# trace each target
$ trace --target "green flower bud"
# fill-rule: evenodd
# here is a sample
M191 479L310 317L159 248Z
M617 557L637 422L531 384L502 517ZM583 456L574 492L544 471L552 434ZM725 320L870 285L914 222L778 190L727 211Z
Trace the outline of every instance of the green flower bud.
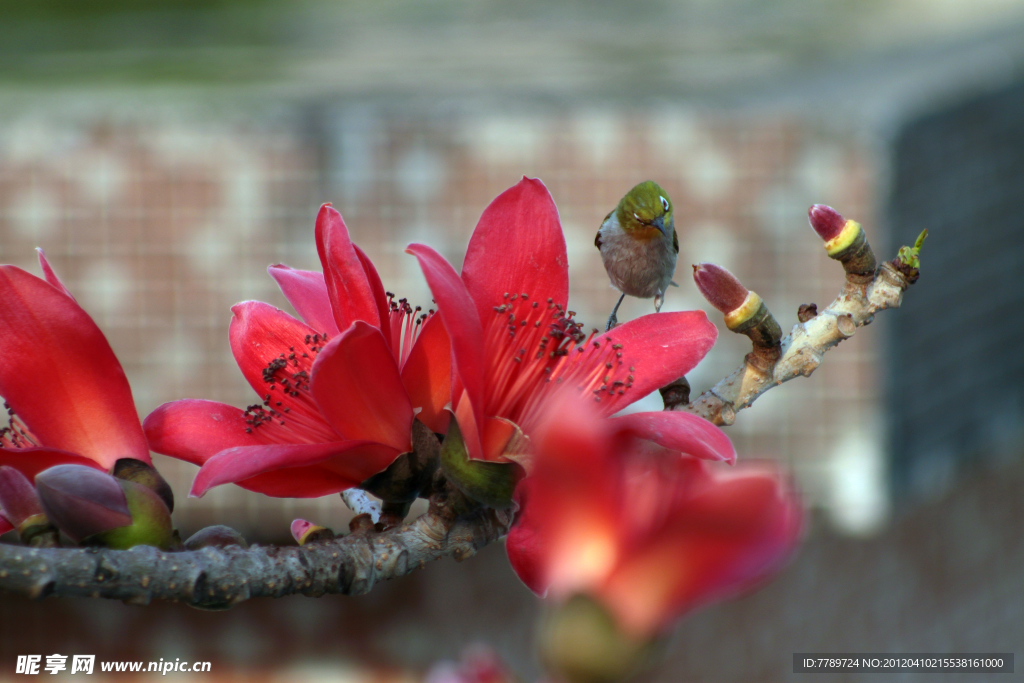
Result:
M644 670L651 663L661 641L656 638L638 637L624 632L604 607L589 597L578 595L553 609L541 624L540 641L540 655L545 668L557 678L568 683L618 683L628 680Z
M132 481L117 480L123 490L132 522L128 525L108 530L84 539L83 543L87 545L100 545L114 549L126 549L139 545L152 545L164 550L169 550L175 545L174 531L169 512L161 496L150 488Z

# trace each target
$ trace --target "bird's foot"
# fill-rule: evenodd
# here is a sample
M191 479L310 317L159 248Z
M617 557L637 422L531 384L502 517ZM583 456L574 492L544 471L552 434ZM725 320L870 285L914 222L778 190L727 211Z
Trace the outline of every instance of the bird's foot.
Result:
M664 293L660 293L655 296L654 302L656 313L660 313L660 309L664 303Z
M617 315L614 311L609 317L607 322L606 331L609 331L618 325Z

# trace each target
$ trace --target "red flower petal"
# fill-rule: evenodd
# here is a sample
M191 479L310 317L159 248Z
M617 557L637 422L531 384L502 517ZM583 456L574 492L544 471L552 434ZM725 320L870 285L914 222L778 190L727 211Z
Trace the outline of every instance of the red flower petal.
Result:
M564 388L547 400L544 422L530 435L535 449L532 471L522 489L523 519L516 524L524 526L516 543L525 546L514 550L525 581L537 592L549 587L560 598L586 587L613 566L617 559L617 541L622 523L622 512L619 506L623 493L621 472L615 436L606 420L599 418L590 404L573 399L574 389Z
M285 439L302 444L301 436L291 432L283 438L276 422L269 422L254 429L246 421L246 415L240 408L213 401L193 399L184 399L163 404L147 416L143 424L150 447L153 451L200 465L218 452L234 447L278 443Z
M380 330L359 320L327 344L320 352L311 372L311 391L323 415L340 434L348 439L373 441L391 446L401 452L409 451L413 417L412 406L391 351Z
M633 386L622 395L616 394L604 398L597 406L602 415L610 415L691 371L713 346L717 338L717 328L708 320L704 311L688 311L644 315L615 328L596 339L602 346L606 343L622 344L623 364L631 369L630 373L633 377Z
M106 472L106 467L91 459L71 452L50 448L0 448L0 466L5 465L15 468L30 479L34 479L35 475L44 470L60 464L73 464L86 466Z
M533 298L543 301L550 297L558 304L565 305L568 297L568 267L565 240L554 201L541 180L525 178L501 194L485 209L471 237L464 262L462 276L466 286L477 306L480 319L485 320L491 315L493 307L502 304L505 293L527 293Z
M277 283L288 302L293 306L301 319L314 329L332 336L340 332L335 321L323 273L293 269L283 264L268 266L268 272Z
M682 614L710 602L734 595L762 582L781 565L796 547L800 535L802 511L799 501L775 469L745 464L708 476L714 465L702 464L703 474L688 470L686 486L676 488L677 498L672 501L670 492L646 490L645 496L658 495L671 508L661 525L649 527L645 538L621 555L623 560L599 590L603 599L614 611L627 628L642 633L665 628Z
M516 491L516 501L521 508L513 526L506 537L506 552L512 568L523 583L541 598L547 593L546 573L544 569L544 546L538 531L539 526L544 520L537 519L537 515L531 512L532 508L528 504L529 490L535 480L527 478L521 482Z
M2 509L0 509L0 535L11 531L15 528L5 517Z
M371 261L361 248L353 244L354 249L364 269L377 308L381 331L386 341L391 339L390 326L390 305L379 274Z
M73 299L46 282L14 266L0 266L0 353L4 359L0 366L0 392L35 436L46 446L73 452L94 460L109 469L118 458L131 457L150 463L150 456L134 404L127 378L103 334L88 315Z
M483 352L484 344L483 331L477 309L464 284L451 266L439 253L424 245L412 244L405 251L417 257L450 338L454 365L469 401L476 429L469 429L460 422L470 458L477 459L482 458L482 445L480 440L483 418L483 385L486 368Z
M414 410L420 408L416 417L435 433L444 434L447 430L450 413L444 408L451 403L451 345L442 320L435 314L426 320L412 349L401 371L402 381L408 393Z
M68 289L59 278L54 271L46 258L44 250L41 247L36 249L42 271L47 282L74 300L74 297Z
M211 488L228 483L237 483L245 488L277 497L316 497L338 492L357 485L366 479L388 467L401 452L383 444L366 441L339 441L319 444L281 444L230 448L208 459L197 475L189 495L198 498Z
M727 435L719 428L710 422L696 415L680 411L661 411L630 414L611 418L611 422L617 428L642 439L652 441L666 448L705 460L735 462L736 452Z
M324 204L318 213L315 231L317 248L322 264L326 284L338 329L345 330L355 321L361 320L379 328L381 324L374 292L366 271L350 239L347 228L340 214L328 204Z

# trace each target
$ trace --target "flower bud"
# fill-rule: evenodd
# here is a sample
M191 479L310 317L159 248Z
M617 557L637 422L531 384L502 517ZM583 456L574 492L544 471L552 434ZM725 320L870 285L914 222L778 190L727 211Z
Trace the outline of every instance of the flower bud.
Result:
M198 550L205 547L226 547L234 545L247 549L248 545L244 538L236 529L223 525L213 525L199 530L184 542L184 547L188 550Z
M825 248L829 257L841 262L847 274L864 276L873 274L877 265L875 258L863 229L859 223L846 219L833 209L825 205L813 205L808 211L810 225L825 242Z
M699 289L708 302L719 311L727 315L740 308L747 300L750 293L731 272L717 265L709 263L693 264L693 277Z
M132 520L124 492L117 479L101 471L82 465L65 464L52 467L38 474L35 479L36 487L42 507L51 521L75 543L79 543L88 537L131 524Z
M811 206L808 212L809 220L811 226L823 240L827 242L832 240L838 236L847 223L846 219L832 208L826 205L820 204L816 204Z
M314 524L306 520L300 518L293 520L290 528L291 532L297 543L301 546L311 542L315 542L329 540L335 537L334 532L328 528Z
M544 667L557 678L568 683L616 683L630 679L650 664L659 643L657 638L635 636L621 629L607 610L591 598L578 595L556 607L546 617L541 627L539 646Z
M87 544L96 544L115 549L126 549L139 545L152 545L167 551L180 542L176 538L168 509L161 496L148 487L130 481L120 480L120 485L124 492L133 523L128 526L116 528L85 540Z
M69 464L55 466L37 475L36 486L42 506L50 520L77 544L100 545L116 549L125 549L138 545L153 545L167 550L173 543L173 529L167 507L157 493L135 482L122 480L90 467Z
M53 534L51 545L56 543L56 530L45 515L33 485L19 470L3 465L0 469L0 509L4 510L4 515L17 531L22 542L31 545L38 545L34 541L43 533Z
M722 267L709 263L694 264L694 279L698 287L709 303L724 314L726 325L730 331L746 334L757 347L772 348L778 345L782 337L781 328L757 293L746 289L732 273Z
M115 463L112 473L114 477L140 484L152 490L159 495L165 504L169 512L174 512L174 497L170 486L154 467L144 462L131 458L122 458Z
M470 460L457 420L453 417L450 421L447 434L441 447L440 462L445 475L462 493L481 504L497 509L503 509L511 507L516 486L523 475L523 469L513 462L504 463L475 460Z

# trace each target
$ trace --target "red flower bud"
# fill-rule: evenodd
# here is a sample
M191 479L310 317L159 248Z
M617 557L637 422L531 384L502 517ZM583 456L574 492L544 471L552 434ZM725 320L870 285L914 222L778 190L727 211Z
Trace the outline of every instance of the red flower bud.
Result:
M45 523L45 515L39 501L32 483L19 471L9 466L1 466L0 471L0 508L4 510L4 515L15 528L19 528L27 522L35 518L35 523Z
M808 213L810 225L825 242L833 239L839 235L846 223L846 219L832 208L826 205L821 204L817 204L810 207Z
M91 536L131 524L132 520L125 494L117 479L96 469L80 465L65 464L52 467L36 475L36 487L42 506L50 520L73 541L77 543Z
M292 534L298 544L303 545L315 541L328 540L335 537L333 531L325 527L315 524L303 519L300 518L293 520L290 529Z
M742 285L737 278L724 268L710 263L693 264L695 282L703 295L711 305L724 314L728 314L742 306L749 294L749 290Z

